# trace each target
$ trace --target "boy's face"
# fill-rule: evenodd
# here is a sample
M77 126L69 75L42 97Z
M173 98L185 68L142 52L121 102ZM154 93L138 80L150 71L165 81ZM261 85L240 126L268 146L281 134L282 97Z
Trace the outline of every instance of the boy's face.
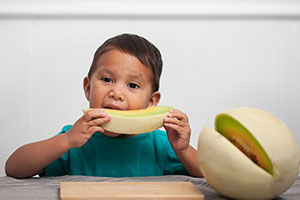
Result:
M140 62L135 56L116 50L110 50L102 55L98 61L96 69L90 78L85 77L84 82L84 88L86 97L88 100L91 108L108 108L122 110L135 110L157 105L160 99L160 92L152 92L152 83L153 75L150 67L147 67Z

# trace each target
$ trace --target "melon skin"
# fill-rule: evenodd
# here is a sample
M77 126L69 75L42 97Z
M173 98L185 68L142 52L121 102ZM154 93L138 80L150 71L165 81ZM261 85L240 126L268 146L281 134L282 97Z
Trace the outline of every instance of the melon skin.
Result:
M270 158L273 166L273 176L254 163L243 153L221 134L207 127L203 128L200 134L198 142L198 160L202 173L211 187L221 194L234 199L271 199L279 195L285 191L291 186L298 175L300 159L299 156L299 148L295 138L292 133L285 124L276 117L265 111L253 108L244 107L240 107L223 112L234 118L246 127L259 142Z
M146 109L136 110L132 110L124 111L118 110L104 109L111 118L109 122L102 124L103 129L110 132L124 134L140 134L154 131L162 127L164 122L164 118L168 115L169 111L174 107L168 106L154 106ZM85 112L92 109L83 109L84 113Z
M129 134L140 134L144 133L151 132L158 129L163 126L163 124L164 118L169 114L167 113L163 113L161 114L154 115L150 116L132 117L117 116L115 115L110 115L112 119L108 122L102 125L103 129L107 131L116 133Z

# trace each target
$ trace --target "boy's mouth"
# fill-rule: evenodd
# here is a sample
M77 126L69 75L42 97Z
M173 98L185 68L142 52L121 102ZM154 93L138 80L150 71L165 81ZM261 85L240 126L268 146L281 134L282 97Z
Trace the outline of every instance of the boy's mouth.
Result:
M121 110L125 110L120 107L116 105L107 105L102 108L108 109Z

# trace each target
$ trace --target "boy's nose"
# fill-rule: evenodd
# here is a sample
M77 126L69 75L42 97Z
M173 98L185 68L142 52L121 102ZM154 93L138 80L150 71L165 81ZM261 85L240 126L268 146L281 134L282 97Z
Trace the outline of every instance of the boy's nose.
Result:
M110 97L116 100L124 101L125 100L124 96L121 91L121 90L117 88L113 88L109 93L109 97Z

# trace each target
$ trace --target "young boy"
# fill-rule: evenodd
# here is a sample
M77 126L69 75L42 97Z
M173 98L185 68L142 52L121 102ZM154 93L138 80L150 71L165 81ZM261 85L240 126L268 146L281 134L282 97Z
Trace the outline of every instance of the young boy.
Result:
M90 108L97 108L83 114L72 126L65 126L59 134L49 139L25 145L16 150L7 160L5 170L7 175L18 178L30 177L37 174L49 176L72 175L104 176L109 177L150 176L173 174L187 174L198 177L202 176L197 160L197 151L189 145L191 131L187 116L182 112L176 109L172 109L164 120L164 127L166 132L159 130L153 132L131 136L106 131L100 126L112 119L104 112L103 108L108 108L122 110L136 110L158 105L160 99L159 82L162 69L161 55L158 49L148 41L140 36L128 34L122 34L108 40L97 49L88 76L84 78L83 85L86 97L89 102Z

